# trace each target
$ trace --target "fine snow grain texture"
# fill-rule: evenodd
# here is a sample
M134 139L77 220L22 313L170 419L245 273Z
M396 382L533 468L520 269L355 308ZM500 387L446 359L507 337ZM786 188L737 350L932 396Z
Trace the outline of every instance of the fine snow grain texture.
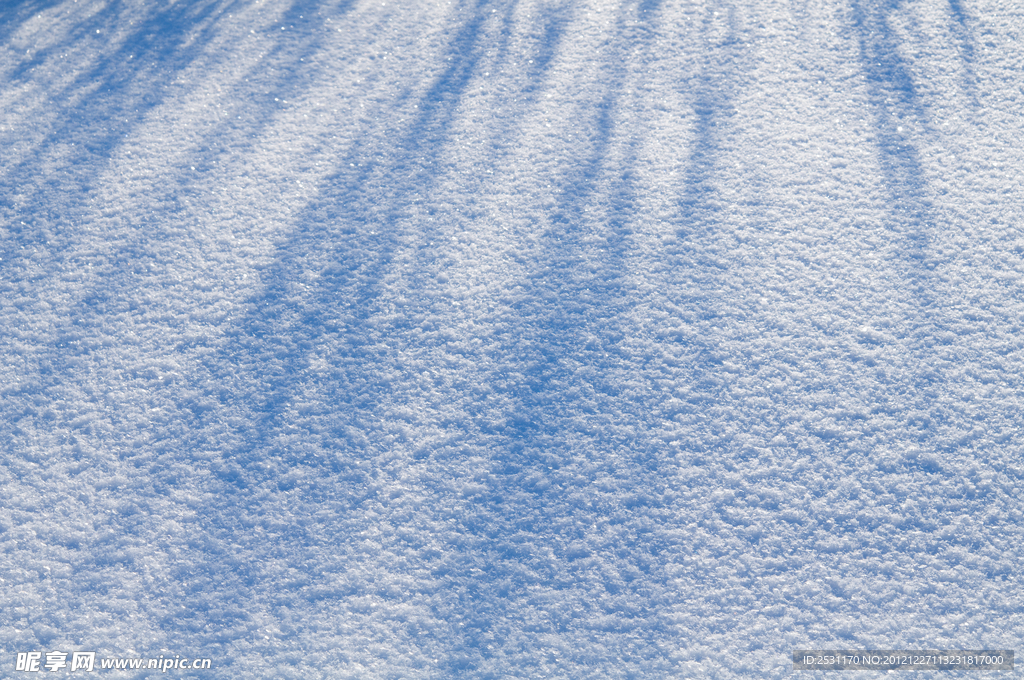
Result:
M105 677L288 678L778 678L791 674L793 648L1013 648L1022 637L1024 346L1022 191L1024 184L1024 12L1002 0L507 2L45 0L7 3L0 16L0 396L0 675L12 675L17 651L97 651L100 657L211 657L210 672L104 672Z

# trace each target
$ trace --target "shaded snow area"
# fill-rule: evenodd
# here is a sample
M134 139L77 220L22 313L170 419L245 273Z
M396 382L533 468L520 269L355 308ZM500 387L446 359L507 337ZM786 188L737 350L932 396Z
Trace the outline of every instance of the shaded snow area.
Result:
M793 649L1013 649L1024 633L1024 457L1024 334L1022 198L1024 175L1024 7L1011 0L544 0L397 2L390 0L5 0L0 18L0 677L14 677L17 652L96 651L99 657L207 657L209 671L99 671L96 677L299 678L777 678L793 674Z

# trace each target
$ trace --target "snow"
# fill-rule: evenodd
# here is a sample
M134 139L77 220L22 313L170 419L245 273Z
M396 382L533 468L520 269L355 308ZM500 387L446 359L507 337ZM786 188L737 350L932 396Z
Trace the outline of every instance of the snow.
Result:
M1022 486L1022 127L1021 10L999 0L702 3L676 0L389 3L343 0L296 3L221 0L175 3L54 1L16 5L0 19L0 443L1 644L8 659L23 651L96 651L99 657L204 656L213 669L177 677L258 678L719 678L788 676L793 649L1011 649L1021 636Z

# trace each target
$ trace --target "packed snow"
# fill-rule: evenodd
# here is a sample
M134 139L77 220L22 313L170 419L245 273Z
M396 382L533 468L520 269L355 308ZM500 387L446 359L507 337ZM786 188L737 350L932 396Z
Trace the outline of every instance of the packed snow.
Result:
M104 678L776 678L792 674L794 649L1013 649L1024 633L1024 399L1024 143L1024 8L1006 0L541 0L400 2L359 0L11 0L0 13L0 665L13 678L17 653L95 651L98 657L208 657L209 671L95 671Z

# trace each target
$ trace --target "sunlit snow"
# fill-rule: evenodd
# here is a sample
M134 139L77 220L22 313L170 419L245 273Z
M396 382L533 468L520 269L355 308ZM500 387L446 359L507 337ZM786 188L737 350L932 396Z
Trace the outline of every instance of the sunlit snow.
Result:
M1024 633L1021 574L1024 539L1024 337L1022 195L1024 184L1024 9L1000 0L519 1L8 0L0 12L0 545L0 675L13 678L17 652L96 651L99 657L210 657L210 671L98 671L105 677L274 678L776 678L793 674L793 649L1013 649Z

